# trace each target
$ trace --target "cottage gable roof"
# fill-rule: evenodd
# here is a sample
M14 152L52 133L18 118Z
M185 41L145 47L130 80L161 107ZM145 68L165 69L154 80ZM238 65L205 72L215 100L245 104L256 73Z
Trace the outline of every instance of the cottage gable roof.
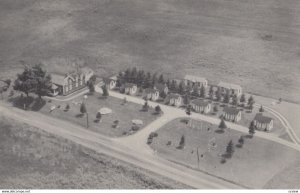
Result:
M154 87L160 91L161 92L165 91L164 90L167 86L165 84L157 83L156 83Z
M254 119L256 121L260 123L264 123L262 124L268 123L269 124L273 119L269 117L265 116L260 113L257 113Z
M190 75L185 75L184 80L187 80L193 82L207 82L207 79L203 77L201 77Z
M218 86L221 87L229 89L239 89L243 88L239 85L230 83L222 82L223 81L219 82Z
M52 83L59 85L63 85L64 83L64 81L66 77L61 75L55 74L51 74L51 79Z
M178 99L182 97L178 94L174 94L172 93L168 95L169 97L169 99Z
M223 111L227 114L233 115L237 115L240 111L240 110L234 107L224 107Z
M197 105L197 106L206 107L210 104L208 101L205 101L200 99L196 99L192 101L191 102L191 103Z
M132 83L125 83L124 86L126 88L133 88L134 86L138 86L136 84Z
M85 74L90 74L94 72L91 68L87 67L83 67L81 68L80 68L79 72L82 72L80 73L87 75Z
M159 91L157 89L147 88L145 90L145 93L150 94L154 94Z

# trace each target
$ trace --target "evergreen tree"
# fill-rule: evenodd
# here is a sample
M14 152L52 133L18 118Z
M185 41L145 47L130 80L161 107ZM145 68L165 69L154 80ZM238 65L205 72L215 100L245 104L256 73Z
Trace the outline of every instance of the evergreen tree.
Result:
M255 133L255 128L254 121L251 121L249 128L249 133L253 138L253 136Z
M223 118L222 118L220 122L219 127L222 131L223 130L227 128L226 124Z
M232 105L237 106L238 104L238 99L237 95L234 95L232 99Z
M243 146L244 142L244 137L242 136L241 135L238 141L241 147Z
M202 84L200 91L200 96L201 98L205 98L205 88Z
M216 104L213 108L213 110L215 113L218 112L218 106Z
M166 83L165 82L163 74L162 73L159 77L158 82L162 84Z
M189 105L190 101L190 98L188 94L185 94L184 99L184 101L183 101L185 105Z
M229 103L230 97L230 96L229 92L226 92L226 93L223 100L224 103Z
M222 96L220 88L219 87L216 93L216 99L217 101L221 101Z
M103 85L102 88L102 92L103 90L102 96L107 97L109 96L109 93L106 85Z
M166 85L169 89L171 87L171 83L169 79L166 81Z
M152 78L152 82L150 86L152 89L157 82L159 80L157 78L157 74L155 74L157 73L153 74Z
M192 94L193 96L198 97L200 96L200 91L199 86L194 86Z
M260 113L264 112L264 109L262 105L261 106L259 110L259 112L262 112Z
M246 94L242 94L240 100L241 103L245 103L246 100L245 95Z
M134 67L131 69L130 76L130 82L135 83L137 83L137 71L136 67Z
M124 80L126 83L131 82L131 69L129 68L127 68L124 74Z
M146 113L149 109L148 101L146 99L143 106L143 111L146 111Z
M177 90L177 82L174 80L171 81L170 90L172 90L174 92L178 91Z
M254 104L254 100L253 96L250 96L248 100L248 104L250 107L250 104Z
M230 140L226 148L226 152L229 158L231 158L234 152L234 145L232 141L233 140Z
M185 145L185 137L183 134L182 136L179 143L179 149L183 149Z
M152 80L151 73L149 72L147 72L144 83L144 86L142 87L146 88L150 88L152 84Z
M181 81L178 87L178 93L182 95L185 94L185 85L183 81Z
M209 96L212 101L214 98L214 93L213 86L210 86L209 92Z

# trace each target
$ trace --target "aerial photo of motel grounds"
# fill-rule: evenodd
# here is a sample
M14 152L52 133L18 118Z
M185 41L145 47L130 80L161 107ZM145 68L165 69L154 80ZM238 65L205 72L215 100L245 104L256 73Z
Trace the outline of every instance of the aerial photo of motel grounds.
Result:
M111 1L107 2L93 1L83 7L83 1L43 1L37 2L26 0L26 2L4 1L0 3L1 26L0 39L7 47L0 45L0 96L0 188L11 189L19 188L38 189L262 189L300 189L300 126L299 75L299 63L284 69L273 61L266 62L275 52L284 55L282 50L274 49L274 53L267 52L278 41L284 46L291 42L278 30L272 35L264 31L264 26L258 25L259 37L230 23L228 14L240 14L240 12L230 12L236 3L219 0L183 3L134 1L122 2ZM209 9L217 9L219 3L225 6L223 12L225 21L202 12L203 16L192 5L201 9L203 4ZM275 8L266 3L257 2L257 14L246 28L254 29L251 22L261 21L264 6L270 6L270 15L266 15L277 29L271 17ZM9 47L7 40L14 41L12 37L23 38L28 47ZM89 21L85 26L86 13L100 16L106 15L103 30L94 15L89 17ZM239 10L252 15L245 2L240 4ZM23 32L12 24L28 23ZM196 28L198 22L206 26L199 35ZM31 32L34 21L41 26L37 32ZM257 51L239 44L242 39L247 46L257 46ZM220 37L220 46L210 42L216 37ZM14 19L7 17L13 9L17 12ZM199 41L211 47L205 48L198 45ZM232 25L234 30L233 35L227 27ZM250 65L251 61L265 66ZM35 41L41 43L39 50ZM138 9L145 9L145 13L139 12ZM80 25L83 31L75 30ZM248 21L244 15L240 20ZM222 33L216 29L226 29ZM266 64L274 63L273 68ZM258 46L259 42L267 46ZM170 28L170 35L165 34ZM121 48L128 45L128 50ZM248 56L251 49L253 56ZM117 11L108 13L109 9ZM40 23L47 20L47 24Z

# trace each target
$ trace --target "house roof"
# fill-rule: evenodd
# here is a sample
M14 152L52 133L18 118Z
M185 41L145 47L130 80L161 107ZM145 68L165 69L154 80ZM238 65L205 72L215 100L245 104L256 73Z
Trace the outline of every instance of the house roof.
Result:
M240 110L234 107L226 107L228 106L224 107L223 111L227 114L233 115L237 115L240 111Z
M147 88L145 89L145 93L149 94L150 93L155 93L159 91L157 89Z
M229 89L241 89L243 88L239 85L230 83L222 82L223 81L219 82L218 86L221 87Z
M201 77L190 75L185 75L184 80L188 80L194 82L207 82L207 79L203 77Z
M171 99L178 99L182 97L178 94L177 94L172 93L167 96Z
M117 81L115 80L110 77L106 78L108 77L103 77L105 78L102 78L105 83L110 83L112 81Z
M133 83L126 83L124 84L125 88L131 88L138 85L135 84Z
M254 116L254 120L260 123L270 123L273 119L269 117L262 115L261 113L257 113L255 117Z
M164 91L164 89L168 86L164 85L166 84L156 83L154 87L160 91L160 92Z
M51 79L52 83L59 85L63 85L64 83L65 76L60 75L56 74L51 74Z
M196 99L192 101L191 102L191 103L196 105L199 106L205 107L209 105L210 103L207 101L205 101L200 99Z
M82 67L82 69L81 67L79 71L84 74L89 74L94 72L91 68L87 67Z

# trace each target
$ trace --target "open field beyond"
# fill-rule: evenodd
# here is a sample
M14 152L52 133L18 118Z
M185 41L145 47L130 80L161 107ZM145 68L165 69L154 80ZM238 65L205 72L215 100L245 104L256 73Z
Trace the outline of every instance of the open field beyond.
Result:
M7 76L21 67L21 62L30 63L44 62L51 71L64 72L74 63L86 64L96 70L98 74L107 75L114 73L129 66L135 66L152 71L165 73L171 77L181 77L187 73L206 77L213 83L222 80L240 84L248 91L276 98L280 97L299 102L300 94L300 64L300 37L300 1L296 0L281 1L277 0L253 0L249 1L231 0L191 0L183 1L175 0L171 1L163 0L131 0L127 1L113 0L100 1L96 0L43 0L39 1L31 0L1 0L0 5L0 64L2 75Z
M204 122L192 121L194 127L192 128L184 123L183 119L176 119L163 127L157 131L158 136L154 138L151 147L161 156L169 160L197 169L198 162L197 149L199 147L199 169L210 174L233 181L244 186L254 188L263 188L267 183L267 187L272 188L288 187L299 188L299 173L293 172L294 177L290 179L289 186L285 186L284 173L290 170L292 165L299 163L300 159L300 154L296 151L270 141L264 140L254 136L253 138L244 137L245 142L243 147L236 146L241 135L243 134L234 130L226 129L224 133L219 132L217 126ZM227 158L225 163L222 163L223 156L226 152L226 147L231 139L234 143L235 151L232 158ZM184 149L178 149L179 142L182 135L185 135L185 145ZM216 146L208 145L215 142ZM272 180L274 175L276 178Z
M112 188L116 189L145 188L189 188L183 185L152 173L102 154L100 154L64 139L47 133L41 130L15 121L4 117L0 115L0 150L1 154L0 159L0 188L19 189L25 188L29 189L107 189Z

